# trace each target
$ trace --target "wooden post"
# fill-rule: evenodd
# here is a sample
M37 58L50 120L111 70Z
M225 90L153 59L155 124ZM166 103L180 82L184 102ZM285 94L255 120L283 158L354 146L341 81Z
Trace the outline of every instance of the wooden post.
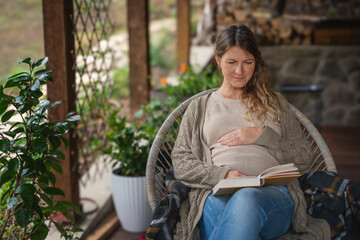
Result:
M130 98L130 106L132 114L140 108L141 105L148 103L150 96L150 79L149 81L150 73L149 48L148 17L148 0L127 0L127 12L129 40L129 65L130 69L129 74Z
M45 55L49 57L47 68L55 70L52 74L54 81L47 84L47 90L48 100L52 102L59 100L63 101L63 103L53 108L49 116L50 121L65 120L68 113L72 111L76 111L76 105L75 100L76 96L75 87L75 82L74 57L73 58L74 50L73 21L72 22L73 12L73 1L65 0L42 0L43 11L44 39ZM65 155L65 159L62 164L63 174L55 172L56 180L56 186L63 190L65 194L64 200L70 201L80 207L79 194L79 176L77 166L78 157L77 140L74 134L74 130L72 130L65 136L68 140L68 147L62 146L62 150Z
M187 66L189 65L190 57L190 19L191 13L190 0L177 0L177 65L178 69L183 64Z

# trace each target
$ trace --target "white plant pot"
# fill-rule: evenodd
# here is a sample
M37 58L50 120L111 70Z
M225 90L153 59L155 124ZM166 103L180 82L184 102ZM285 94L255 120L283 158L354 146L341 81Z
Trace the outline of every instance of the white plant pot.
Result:
M116 211L122 227L125 230L129 232L145 232L148 228L152 218L152 214L147 202L145 188L145 176L133 177L117 175L112 172L111 175L111 184L113 200Z

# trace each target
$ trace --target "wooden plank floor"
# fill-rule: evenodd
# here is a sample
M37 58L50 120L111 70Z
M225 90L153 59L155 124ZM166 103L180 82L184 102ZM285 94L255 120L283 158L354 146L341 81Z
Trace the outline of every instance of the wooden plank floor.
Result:
M121 228L118 229L118 230L114 232L110 238L107 239L109 240L145 240L145 233L133 233L127 232Z
M333 157L337 167L338 173L342 178L346 178L355 181L360 181L360 128L345 127L331 126L324 126L322 127L318 127L319 132L320 132L328 146ZM140 240L144 239L144 233L131 233L124 231L120 226L111 236L108 240Z

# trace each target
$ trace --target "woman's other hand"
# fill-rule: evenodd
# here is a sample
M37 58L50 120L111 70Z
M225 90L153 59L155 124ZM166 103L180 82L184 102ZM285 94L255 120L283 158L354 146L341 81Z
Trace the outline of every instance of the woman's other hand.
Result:
M232 170L228 171L228 172L225 177L225 179L234 178L240 177L247 176L247 175L240 172L236 170Z
M263 131L265 127L244 127L229 133L220 138L218 141L221 145L233 146L240 145L253 144L259 137Z

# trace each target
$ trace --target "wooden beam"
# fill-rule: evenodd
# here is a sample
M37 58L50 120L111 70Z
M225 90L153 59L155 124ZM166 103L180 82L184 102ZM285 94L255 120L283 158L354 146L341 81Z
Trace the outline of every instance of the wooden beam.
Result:
M116 230L120 228L120 223L115 211L108 216L106 218L94 231L94 232L85 239L90 240L102 240L109 239L111 236Z
M127 7L129 42L129 65L130 69L129 73L130 101L131 112L134 113L139 109L141 105L148 103L150 96L150 79L149 81L150 73L149 47L148 18L148 0L127 0Z
M49 57L47 68L55 70L52 74L53 78L53 82L48 82L47 87L47 94L48 100L52 102L60 100L64 102L53 108L49 115L50 121L65 120L68 113L72 111L76 111L76 105L75 100L76 96L75 87L75 80L74 59L73 55L74 51L73 23L72 19L73 13L73 2L68 0L42 0L43 14L44 38L45 55ZM77 166L78 157L77 142L76 136L74 130L70 130L66 137L69 143L67 148L62 145L62 150L65 155L65 159L62 165L63 173L61 174L54 172L56 179L56 186L64 191L65 197L60 199L72 202L80 207L79 194L79 178Z
M184 64L187 66L189 65L190 57L190 23L191 11L190 0L177 0L177 56L177 66L180 67L180 65Z

